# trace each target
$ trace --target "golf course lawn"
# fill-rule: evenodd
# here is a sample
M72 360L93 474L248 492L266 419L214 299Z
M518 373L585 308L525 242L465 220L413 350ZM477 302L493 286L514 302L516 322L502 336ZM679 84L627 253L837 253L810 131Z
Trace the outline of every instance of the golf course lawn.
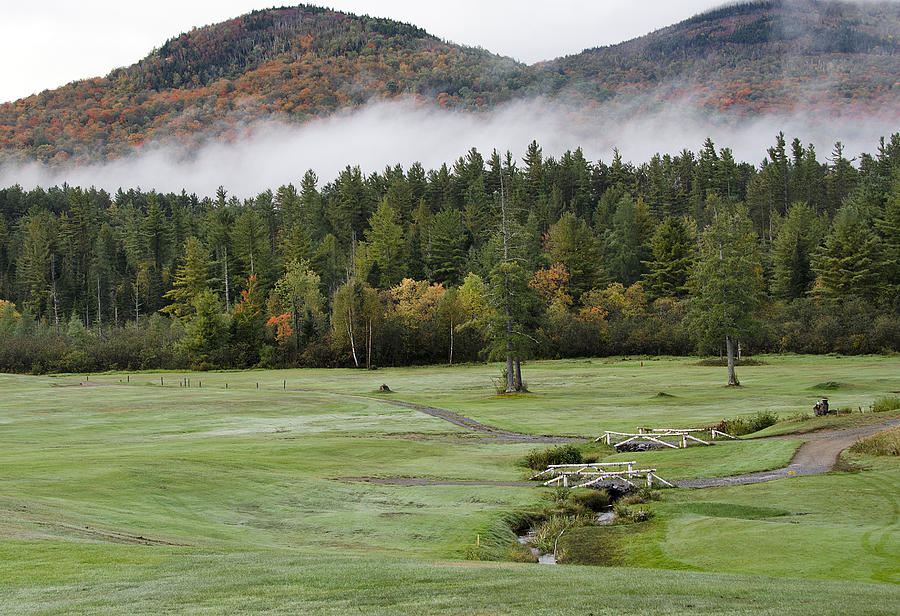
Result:
M497 397L490 381L501 369L497 364L376 370L305 370L33 376L0 375L0 614L434 613L438 614L705 613L728 614L895 614L900 603L900 460L845 454L841 472L734 487L663 490L649 522L583 529L571 536L603 566L558 566L466 560L471 548L504 514L547 499L548 489L510 485L380 485L354 479L367 477L516 482L531 475L519 462L525 453L550 446L488 437L388 401L415 402L453 411L491 426L523 433L594 437L606 430L633 431L635 427L694 427L770 409L784 418L809 412L817 398L829 396L832 406L867 410L874 399L900 389L900 357L766 356L760 366L738 367L742 388L724 388L724 368L697 366L693 358L578 360L528 363L523 372L532 394ZM598 445L583 445L606 460L638 459L666 479L725 476L783 467L803 441L804 428L821 420L793 420L759 433L789 435L771 439L746 438L705 447L617 455ZM829 417L831 429L899 418L896 411ZM384 382L394 393L377 392Z

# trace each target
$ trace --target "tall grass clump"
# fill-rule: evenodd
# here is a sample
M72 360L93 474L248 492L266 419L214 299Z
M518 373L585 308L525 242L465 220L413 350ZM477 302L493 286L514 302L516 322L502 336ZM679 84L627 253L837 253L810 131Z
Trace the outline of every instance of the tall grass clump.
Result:
M525 455L524 462L526 467L536 470L545 470L549 465L568 464L578 464L584 461L582 452L579 448L571 444L568 444L542 450L534 450Z
M875 456L900 456L900 425L883 431L853 444L850 449L851 452L856 453Z
M871 408L875 412L883 412L900 409L900 396L884 396L876 399L873 403Z
M749 417L737 417L724 419L715 426L716 430L723 432L732 436L739 436L756 432L772 425L778 422L778 415L774 412L770 410L760 411Z

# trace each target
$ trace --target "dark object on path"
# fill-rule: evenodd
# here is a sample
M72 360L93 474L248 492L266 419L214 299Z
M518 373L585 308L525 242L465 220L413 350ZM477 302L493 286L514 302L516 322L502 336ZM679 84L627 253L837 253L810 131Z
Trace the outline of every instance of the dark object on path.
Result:
M389 393L392 391L387 384L382 384L380 387L380 391L382 392Z
M813 409L816 416L822 416L827 415L835 411L829 411L828 398L823 398L821 401L814 405Z

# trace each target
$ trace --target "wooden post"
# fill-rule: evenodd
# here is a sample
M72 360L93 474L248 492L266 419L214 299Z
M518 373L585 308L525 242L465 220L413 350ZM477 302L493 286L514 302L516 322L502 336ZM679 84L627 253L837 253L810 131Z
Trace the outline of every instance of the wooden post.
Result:
M161 375L160 379L160 383L162 387L164 384L163 378Z

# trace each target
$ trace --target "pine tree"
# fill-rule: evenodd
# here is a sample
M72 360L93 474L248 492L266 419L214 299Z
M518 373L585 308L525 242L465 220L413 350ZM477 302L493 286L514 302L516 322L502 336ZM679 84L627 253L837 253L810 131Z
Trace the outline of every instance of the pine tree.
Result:
M692 300L690 304L690 320L698 339L708 346L726 342L728 369L728 386L739 385L734 369L734 353L735 341L750 334L756 324L754 313L759 306L763 289L762 271L756 245L756 237L745 211L723 206L715 197L708 201L713 222L702 234L700 257L691 276Z
M183 263L178 267L173 283L173 288L164 294L164 297L172 301L160 311L187 321L195 312L194 300L204 291L209 289L209 260L208 253L200 241L195 237L191 236L185 241Z
M880 239L872 230L868 222L854 206L844 206L835 216L831 231L814 260L814 269L817 275L815 292L819 295L834 301L838 301L849 296L855 296L874 302L881 293L884 271L883 247Z
M369 228L365 235L366 239L366 270L376 265L379 273L378 280L378 286L382 288L390 287L398 283L402 278L405 272L404 261L404 245L403 230L397 213L384 198L369 221Z
M572 213L567 212L549 229L545 245L550 257L550 261L562 263L569 273L570 287L576 300L585 292L600 284L603 279L602 259L600 245L584 222L579 220Z
M774 294L780 298L790 300L805 296L812 288L815 278L812 268L812 258L822 237L821 228L811 208L806 203L794 203L779 230L774 243L774 272L772 284Z
M430 279L445 285L458 285L463 275L463 268L467 252L466 239L463 223L463 218L459 211L452 209L444 209L436 215L428 232L428 265L431 272Z
M688 283L697 253L693 231L682 217L668 217L657 227L650 242L651 259L644 262L647 272L643 278L644 287L652 300L661 297L686 297L688 293Z
M887 300L889 306L899 307L900 295L900 167L895 173L891 192L886 197L884 212L875 222L879 234L883 242Z

